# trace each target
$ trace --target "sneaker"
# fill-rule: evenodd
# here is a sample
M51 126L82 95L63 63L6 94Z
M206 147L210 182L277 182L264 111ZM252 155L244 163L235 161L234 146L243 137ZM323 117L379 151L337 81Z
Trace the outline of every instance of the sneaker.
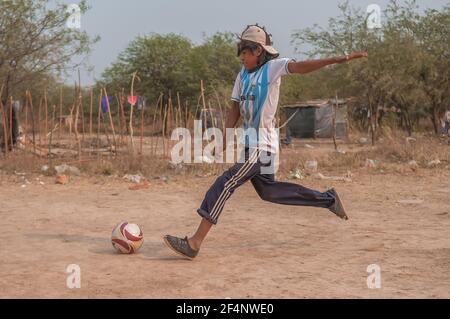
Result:
M346 211L337 191L334 188L330 190L335 196L335 203L331 209L330 210L334 213L340 218L344 220L348 220L349 219L346 213Z
M199 251L197 251L191 248L188 242L188 237L184 238L185 239L174 237L175 236L165 235L164 240L165 244L172 250L179 255L186 258L190 260L192 260L197 256Z

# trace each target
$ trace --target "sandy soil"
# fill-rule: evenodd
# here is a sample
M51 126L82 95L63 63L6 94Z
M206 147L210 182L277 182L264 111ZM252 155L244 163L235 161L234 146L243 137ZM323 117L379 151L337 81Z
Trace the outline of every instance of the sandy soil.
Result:
M66 186L55 185L52 178L41 177L44 186L34 180L24 188L9 177L0 181L0 252L0 297L63 298L99 298L103 297L148 298L335 298L407 298L450 298L450 171L445 169L423 170L406 176L356 172L351 183L319 181L311 177L298 183L324 191L328 186L336 186L346 204L351 220L345 223L322 209L281 206L263 202L249 184L239 189L227 204L220 223L209 236L197 260L191 262L180 259L163 245L162 236L168 233L181 236L191 234L199 222L196 210L214 177L174 177L168 182L153 180L148 190L130 191L126 182L108 177L94 178L76 177ZM144 229L145 243L138 254L130 256L115 254L109 240L113 226L123 220L138 223ZM70 263L81 266L81 289L68 289L66 268ZM367 284L367 266L375 263L381 267L381 289L368 289ZM400 200L414 200L410 203L399 203Z

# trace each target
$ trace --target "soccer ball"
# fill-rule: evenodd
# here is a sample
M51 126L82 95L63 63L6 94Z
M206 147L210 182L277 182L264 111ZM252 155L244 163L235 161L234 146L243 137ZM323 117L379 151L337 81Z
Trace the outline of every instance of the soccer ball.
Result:
M123 254L132 254L137 252L143 243L143 235L142 231L138 225L126 222L122 222L115 227L112 232L111 241L114 248L119 252Z

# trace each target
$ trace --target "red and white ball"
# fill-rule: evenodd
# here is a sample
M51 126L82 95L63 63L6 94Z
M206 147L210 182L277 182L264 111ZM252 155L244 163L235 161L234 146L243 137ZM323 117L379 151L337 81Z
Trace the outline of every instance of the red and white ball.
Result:
M119 252L125 254L132 254L137 252L142 245L144 240L142 231L138 225L126 222L122 222L113 229L111 239L113 247Z

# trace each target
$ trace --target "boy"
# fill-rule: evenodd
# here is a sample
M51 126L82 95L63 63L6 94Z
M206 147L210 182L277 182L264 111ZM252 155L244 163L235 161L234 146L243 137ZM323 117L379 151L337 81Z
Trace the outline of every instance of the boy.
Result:
M248 26L242 34L238 46L238 54L243 67L236 80L232 96L232 108L228 115L226 124L226 128L234 128L242 115L245 130L257 130L258 136L247 134L242 142L245 151L243 163L237 163L216 180L207 193L198 213L202 218L200 225L192 238L179 238L168 235L164 237L165 244L179 255L191 260L197 256L203 242L213 225L216 225L226 202L238 187L246 182L251 181L257 193L263 200L284 205L309 206L326 208L344 220L348 219L347 215L337 192L333 189L323 193L295 184L277 182L273 173L264 169L273 164L273 160L268 162L262 159L272 158L278 152L278 138L274 138L274 118L278 104L281 76L288 74L304 74L312 72L328 65L346 62L354 59L368 56L367 52L355 53L346 56L320 60L297 62L291 59L279 58L279 54L272 45L271 37L265 30L257 25Z

